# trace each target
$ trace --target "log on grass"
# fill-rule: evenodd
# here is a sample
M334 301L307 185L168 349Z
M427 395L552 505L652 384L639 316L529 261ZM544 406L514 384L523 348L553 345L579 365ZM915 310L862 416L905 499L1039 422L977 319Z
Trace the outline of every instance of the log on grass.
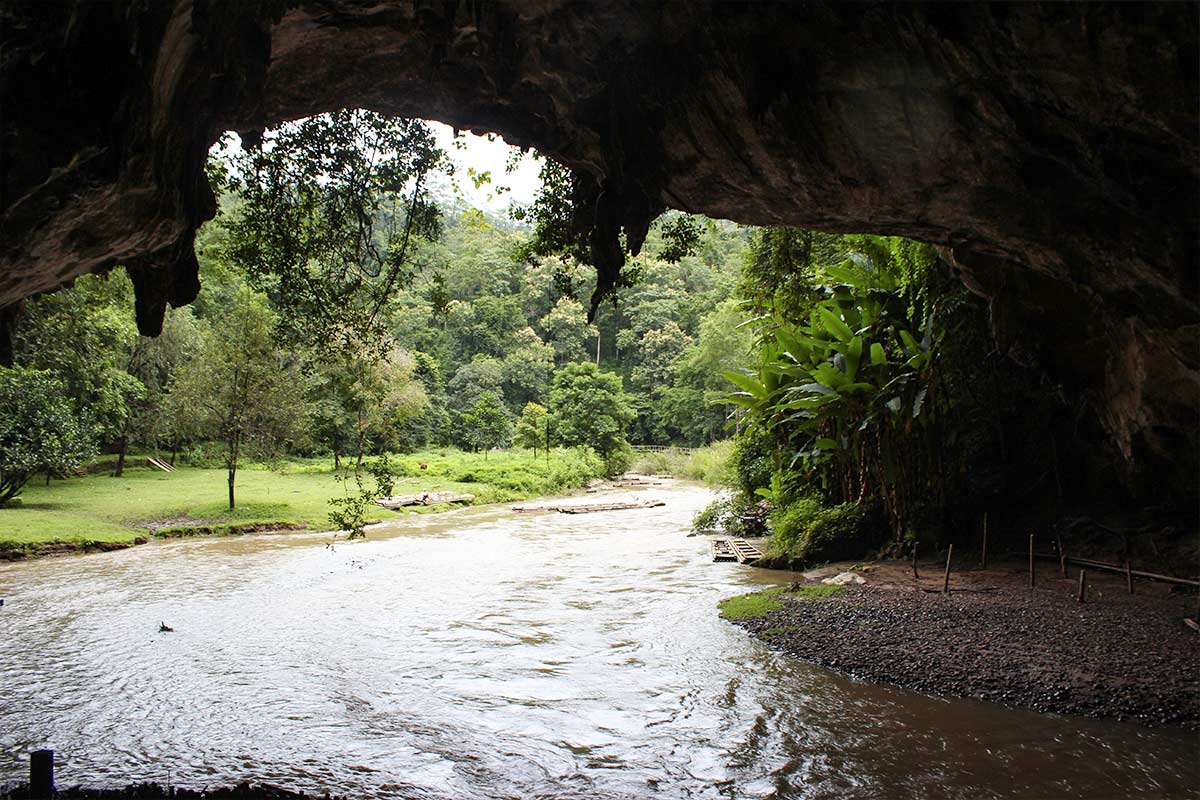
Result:
M429 491L415 494L403 495L396 495L379 498L374 502L378 505L391 510L396 510L403 507L444 503L452 503L469 504L474 501L475 496L471 494L465 494L448 491Z

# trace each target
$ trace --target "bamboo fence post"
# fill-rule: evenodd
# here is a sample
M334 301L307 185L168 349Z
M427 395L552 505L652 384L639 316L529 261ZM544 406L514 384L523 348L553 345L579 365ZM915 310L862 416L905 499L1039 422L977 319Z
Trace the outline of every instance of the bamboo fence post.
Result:
M1029 587L1032 591L1034 587L1035 579L1034 554L1034 543L1035 535L1031 533L1029 539Z
M1081 568L1079 578L1077 601L1081 604L1085 603L1086 583L1086 570Z
M914 578L915 580L919 580L918 566L917 561L918 547L916 542L914 542L912 556L912 567Z
M1061 575L1064 579L1068 577L1065 552L1063 548L1060 536L1056 534L1056 541L1059 554Z
M946 563L944 577L943 593L948 593L949 589L950 574L951 562L953 550L953 544L949 545Z
M31 798L51 798L55 796L54 773L54 751L46 749L30 752L30 775L29 792Z
M985 510L983 517L982 553L981 564L982 569L987 569L987 555L988 533L988 512Z
M1130 565L1130 561L1126 558L1125 565L1125 570L1127 581L1127 588L1130 595L1134 594L1133 585L1133 579Z

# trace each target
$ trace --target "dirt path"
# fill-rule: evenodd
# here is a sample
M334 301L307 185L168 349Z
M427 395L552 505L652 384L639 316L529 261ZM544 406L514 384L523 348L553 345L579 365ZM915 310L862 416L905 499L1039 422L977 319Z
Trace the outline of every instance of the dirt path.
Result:
M1133 596L1128 595L1124 576L1088 573L1087 603L1077 603L1078 569L1071 569L1067 580L1042 562L1035 589L1029 590L1027 566L1011 564L952 574L951 593L942 595L942 569L932 563L921 565L922 582L914 581L909 563L887 562L859 567L866 585L850 585L829 600L789 599L781 610L737 623L782 651L866 681L892 684L930 694L969 697L1050 712L1136 720L1146 725L1177 725L1200 731L1200 634L1183 623L1184 617L1195 615L1196 595L1173 592L1166 585L1137 580ZM850 567L841 565L806 574L816 582Z

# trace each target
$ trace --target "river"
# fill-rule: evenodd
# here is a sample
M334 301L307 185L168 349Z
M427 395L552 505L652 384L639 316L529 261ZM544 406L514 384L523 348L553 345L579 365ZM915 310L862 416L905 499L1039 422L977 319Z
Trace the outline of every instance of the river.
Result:
M261 535L152 543L125 551L0 565L0 785L25 778L29 749L54 748L60 785L118 785L145 780L197 788L249 780L358 798L1027 798L1188 797L1200 781L1194 736L1124 724L1047 716L970 701L949 701L855 682L770 651L715 613L720 598L789 579L787 574L710 562L706 539L685 537L691 517L711 496L706 490L681 484L635 492L667 503L662 508L583 515L517 515L495 506L400 520L372 529L367 540L326 547L330 534Z

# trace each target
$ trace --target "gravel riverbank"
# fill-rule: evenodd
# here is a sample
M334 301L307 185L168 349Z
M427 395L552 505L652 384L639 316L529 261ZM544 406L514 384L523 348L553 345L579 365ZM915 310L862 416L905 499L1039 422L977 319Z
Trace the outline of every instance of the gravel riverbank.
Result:
M1123 576L1088 575L1088 601L1081 605L1076 600L1077 570L1067 579L1043 574L1031 592L1026 573L1013 565L981 571L954 573L950 594L941 594L941 575L934 581L931 564L922 584L913 580L909 566L892 562L864 568L867 585L850 585L828 599L806 600L783 595L782 609L736 623L783 652L865 681L891 684L929 694L975 698L1047 712L1133 720L1153 726L1172 725L1200 731L1200 634L1182 621L1195 614L1196 598L1154 583L1136 582L1134 595L1128 595ZM835 569L811 576L816 581Z

